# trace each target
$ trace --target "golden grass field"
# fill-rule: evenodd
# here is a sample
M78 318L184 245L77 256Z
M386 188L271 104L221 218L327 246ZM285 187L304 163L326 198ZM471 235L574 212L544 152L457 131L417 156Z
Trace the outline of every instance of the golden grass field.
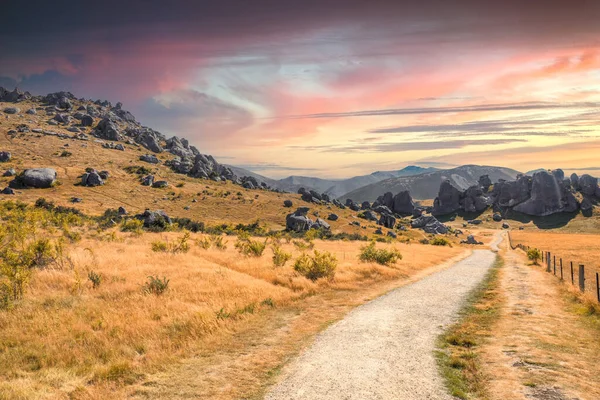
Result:
M596 296L596 273L600 273L600 261L598 257L600 253L600 235L596 234L568 233L535 231L512 231L511 234L513 245L520 244L537 248L545 252L550 251L552 256L552 273L554 273L554 257L556 257L556 262L557 276L560 276L560 261L562 258L563 268L563 277L567 282L571 282L570 269L572 261L574 268L574 279L576 286L578 283L578 265L582 263L585 267L586 283L586 291Z
M187 254L164 254L151 251L151 242L157 240L173 241L184 234L179 232L164 233L145 233L138 237L123 233L101 236L85 234L84 239L71 247L69 252L74 268L49 268L35 272L26 296L15 308L0 313L0 399L60 398L124 398L130 384L142 384L147 377L164 370L178 361L193 357L200 352L206 357L219 350L219 336L238 331L258 320L275 319L278 312L284 313L291 308L302 318L305 302L326 311L329 302L336 301L329 293L364 293L383 282L390 282L394 286L425 269L461 253L465 249L412 244L377 244L383 247L395 246L403 253L403 259L391 267L358 262L359 247L365 242L315 242L315 248L332 252L340 261L333 281L323 279L313 282L297 274L291 266L300 253L292 244L282 244L283 248L294 255L285 267L273 267L269 248L260 258L243 257L232 247L236 237L229 237L228 250L204 249L193 243L203 235L194 233L191 238L192 248ZM160 296L143 293L142 287L150 274L170 279L168 292ZM94 290L87 276L91 269L103 277L100 287ZM239 356L252 354L253 348L242 344L237 351ZM300 334L299 341L321 329L320 325ZM248 387L239 387L259 391L262 381ZM205 387L208 393L219 388ZM273 354L279 354L274 345Z

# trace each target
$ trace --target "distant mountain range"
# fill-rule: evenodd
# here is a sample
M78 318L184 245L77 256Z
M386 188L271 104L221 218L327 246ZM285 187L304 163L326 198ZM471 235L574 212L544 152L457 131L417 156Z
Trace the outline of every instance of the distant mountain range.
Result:
M456 168L445 170L438 170L418 174L410 176L394 177L370 184L344 194L338 197L343 200L349 198L356 202L371 201L375 201L377 197L387 192L397 193L406 190L410 191L412 197L417 200L432 199L436 197L439 189L440 183L447 179L456 187L463 190L477 183L480 176L487 174L494 183L500 179L509 180L514 180L520 172L507 168L491 166L465 165Z
M333 198L337 198L345 194L374 183L393 178L406 177L437 171L437 168L426 168L418 166L408 166L402 169L393 171L377 171L368 175L358 176L346 179L334 180L336 179L324 179L312 177L298 176L290 176L286 178L278 180L268 178L245 169L233 166L229 166L237 176L252 176L260 182L264 182L268 185L272 187L291 192L296 192L301 187L314 190L320 193L325 193Z

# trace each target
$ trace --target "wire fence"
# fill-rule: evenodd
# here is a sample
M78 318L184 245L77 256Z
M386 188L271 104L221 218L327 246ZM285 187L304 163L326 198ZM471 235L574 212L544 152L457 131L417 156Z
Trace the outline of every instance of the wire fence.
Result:
M541 249L528 246L520 243L514 244L509 231L508 236L511 249L520 249L527 253L532 249L536 249L540 252L541 258L541 265L546 267L546 272L551 273L556 276L562 281L568 282L579 287L579 290L583 293L587 292L593 294L600 304L600 272L593 271L592 268L587 267L583 264L577 262L564 260L551 251L546 251Z

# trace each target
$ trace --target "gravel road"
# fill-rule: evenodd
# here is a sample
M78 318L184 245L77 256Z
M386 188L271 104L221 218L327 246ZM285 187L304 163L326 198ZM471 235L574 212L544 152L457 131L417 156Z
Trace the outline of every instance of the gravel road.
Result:
M434 355L435 341L445 326L452 323L465 297L483 278L495 259L495 254L488 250L475 250L473 254L449 268L387 294L352 311L342 320L333 325L318 336L314 344L284 369L281 381L266 395L265 400L328 399L360 400L381 399L407 400L428 399L451 399L444 389L442 379L439 375Z

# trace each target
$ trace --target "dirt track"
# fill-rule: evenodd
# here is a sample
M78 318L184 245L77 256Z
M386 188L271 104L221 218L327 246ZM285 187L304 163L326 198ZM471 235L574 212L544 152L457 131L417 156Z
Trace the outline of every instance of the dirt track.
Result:
M488 250L475 250L472 255L449 268L410 285L395 290L353 311L346 317L319 335L314 344L284 370L281 381L265 396L267 400L309 399L313 400L324 399L451 399L444 389L442 380L438 373L434 356L435 340L447 325L453 321L465 297L483 278L495 259L495 254Z

